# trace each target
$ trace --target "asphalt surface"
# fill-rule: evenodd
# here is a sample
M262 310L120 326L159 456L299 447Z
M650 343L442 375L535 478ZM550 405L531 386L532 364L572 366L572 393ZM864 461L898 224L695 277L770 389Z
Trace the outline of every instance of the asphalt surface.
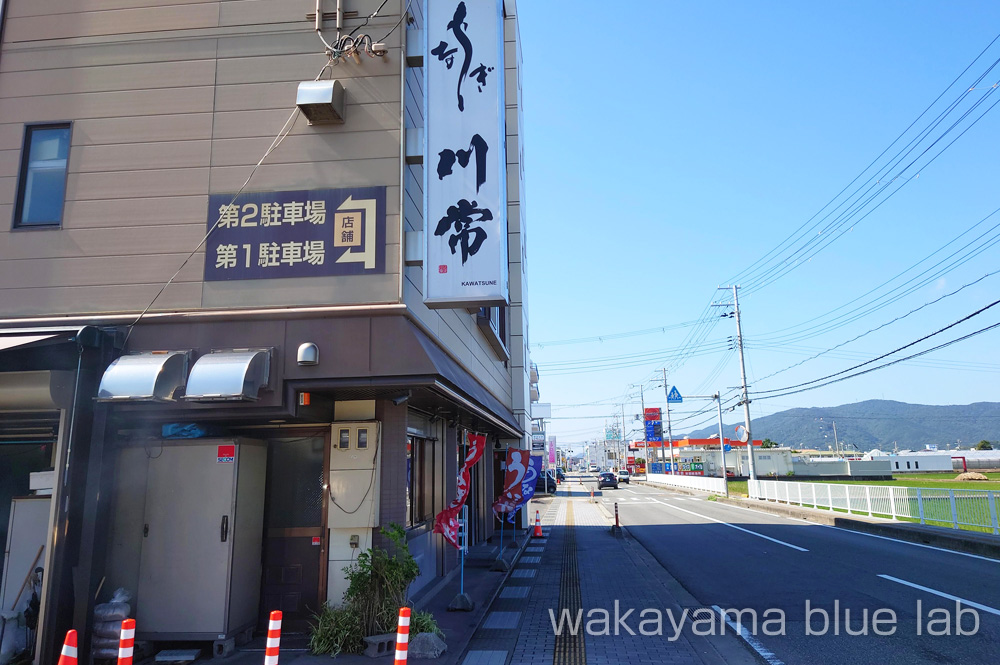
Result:
M773 652L771 663L837 664L996 663L1000 638L1000 565L998 561L886 539L708 501L707 495L698 497L645 486L620 484L619 489L596 490L596 476L584 474L579 478L612 513L617 501L622 524L702 606L749 611L742 614L742 623L763 652ZM961 625L968 635L958 635L956 597L965 611ZM830 618L825 633L822 610ZM807 622L807 608L813 610ZM752 620L756 612L756 631Z

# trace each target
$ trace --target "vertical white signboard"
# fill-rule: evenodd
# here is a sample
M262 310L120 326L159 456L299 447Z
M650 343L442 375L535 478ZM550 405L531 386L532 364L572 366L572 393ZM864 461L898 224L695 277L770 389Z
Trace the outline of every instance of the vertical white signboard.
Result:
M507 208L502 0L426 0L425 105L424 213L426 250L424 266L424 302L430 307L496 306L508 304Z

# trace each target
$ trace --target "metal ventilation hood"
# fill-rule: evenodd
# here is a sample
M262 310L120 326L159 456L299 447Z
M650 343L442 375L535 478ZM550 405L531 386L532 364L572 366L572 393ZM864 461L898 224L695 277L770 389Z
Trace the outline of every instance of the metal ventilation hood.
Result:
M244 350L217 351L204 355L195 362L188 378L186 392L182 399L189 401L253 401L258 399L259 390L267 385L269 380L270 350Z
M189 351L154 351L122 356L115 360L104 373L99 387L97 400L104 402L129 401L172 401L184 387L187 374Z

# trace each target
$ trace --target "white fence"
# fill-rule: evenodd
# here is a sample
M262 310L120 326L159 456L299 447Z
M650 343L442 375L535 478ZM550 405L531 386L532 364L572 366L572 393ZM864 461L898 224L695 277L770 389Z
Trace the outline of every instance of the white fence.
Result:
M646 478L646 482L665 486L682 488L708 492L724 495L726 490L723 478L691 476L685 476L669 474L648 474Z
M779 481L748 481L748 490L751 498L881 517L917 521L922 524L941 525L999 534L996 492L984 490L963 490Z

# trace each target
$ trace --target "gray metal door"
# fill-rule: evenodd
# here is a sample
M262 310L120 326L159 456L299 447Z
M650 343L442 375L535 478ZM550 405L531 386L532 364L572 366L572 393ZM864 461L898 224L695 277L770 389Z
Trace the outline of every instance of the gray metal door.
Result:
M226 628L236 466L235 461L222 461L218 445L166 445L159 456L150 458L137 604L137 626L142 633L224 633Z

